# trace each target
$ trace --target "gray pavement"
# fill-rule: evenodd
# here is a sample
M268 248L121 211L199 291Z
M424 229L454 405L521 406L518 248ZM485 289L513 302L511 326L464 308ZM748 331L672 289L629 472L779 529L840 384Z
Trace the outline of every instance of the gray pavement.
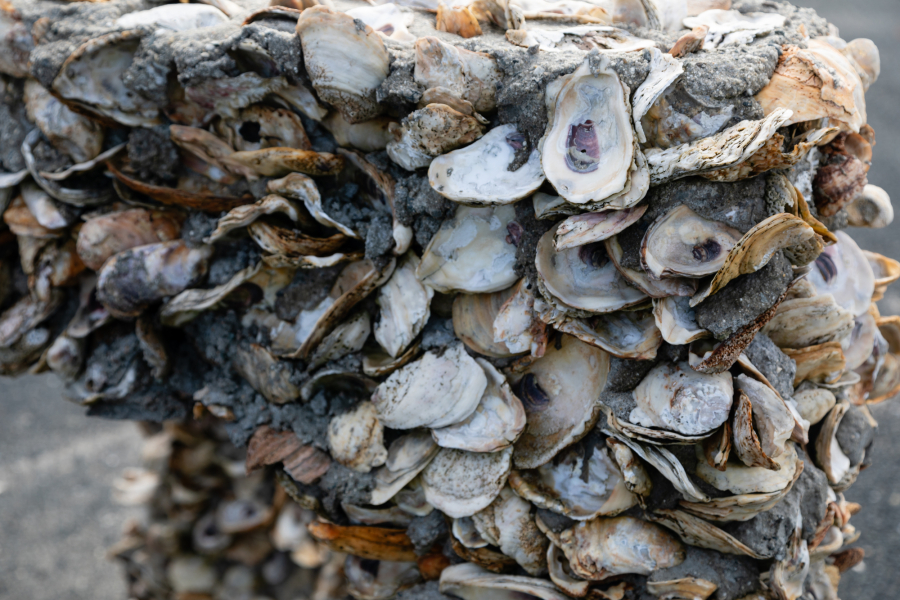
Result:
M111 499L110 485L124 467L140 464L140 437L134 424L84 418L83 410L60 399L61 386L53 376L0 379L0 600L124 600L127 596L118 566L105 561L105 549L117 540L124 521L139 516L139 510L116 505ZM840 593L842 600L889 600L900 596L900 461L900 400L874 407L872 413L880 424L875 450L874 466L863 472L846 496L864 507L852 522L863 534L858 544L866 549L866 561L843 577ZM843 38L869 37L879 46L885 70L867 96L869 119L878 139L870 181L889 190L900 210L900 114L897 109L900 92L900 73L890 67L900 52L900 0L800 0L796 3L814 8L831 21L838 24ZM886 230L850 232L862 247L900 259L900 212L897 221ZM882 314L900 314L900 290L892 290L880 304Z

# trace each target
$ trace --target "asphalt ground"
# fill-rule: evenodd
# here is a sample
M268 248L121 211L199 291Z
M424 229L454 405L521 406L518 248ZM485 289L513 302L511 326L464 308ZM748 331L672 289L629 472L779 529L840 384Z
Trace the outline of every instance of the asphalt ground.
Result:
M111 484L125 467L140 465L140 437L135 424L84 418L83 409L60 399L61 384L52 376L0 379L0 600L125 600L126 593L119 566L105 560L106 549L118 540L123 523L141 515L138 508L118 506L111 498ZM839 592L842 600L890 600L900 595L900 399L871 408L879 426L874 452L874 466L863 472L846 496L864 507L851 521L863 534L857 544L867 551L864 562L844 575ZM900 71L892 70L892 61L900 55L900 0L799 0L797 4L811 7L838 26L844 40L865 37L874 40L881 51L882 76L867 93L868 120L878 135L869 181L884 188L900 203ZM851 234L863 248L900 259L900 213L894 225L882 230L851 230ZM892 289L879 304L882 314L900 314L900 289Z

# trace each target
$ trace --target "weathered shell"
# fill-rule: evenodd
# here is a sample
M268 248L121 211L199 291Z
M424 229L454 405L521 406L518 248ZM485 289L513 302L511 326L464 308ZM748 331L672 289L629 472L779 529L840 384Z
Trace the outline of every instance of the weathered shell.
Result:
M410 11L402 9L393 3L387 3L381 5L356 7L344 12L352 17L360 20L383 36L401 42L414 42L417 38L406 28L414 22L414 14Z
M462 291L472 293L500 291L515 283L517 276L513 270L516 250L507 230L515 218L515 209L511 206L501 206L493 208L473 208L464 206L458 208L454 217L445 220L425 250L417 270L417 275L425 284L439 292Z
M526 138L511 123L493 128L476 142L466 147L442 155L430 162L428 173L430 186L443 196L460 203L474 205L502 205L512 203L535 192L545 180L540 161L540 154L536 148L532 150L526 163L514 171L508 170L517 152L527 144Z
M366 401L360 403L353 411L331 418L328 429L328 443L332 457L339 463L356 471L366 473L374 467L382 466L387 458L387 451L383 444L383 428L377 417L377 411L371 402Z
M446 448L442 448L422 473L422 485L428 502L448 516L455 518L470 516L490 505L505 486L511 465L512 448L490 453L478 453Z
M813 386L809 384L803 384L794 392L793 399L797 403L798 411L802 418L809 421L812 426L821 421L836 403L836 397L830 390Z
M794 113L782 123L784 125L826 118L844 123L853 131L858 131L866 121L866 110L863 84L856 70L848 59L836 49L822 40L811 39L806 49L793 46L785 47L771 80L756 96L767 115L788 107Z
M602 444L590 449L584 442L572 446L560 453L551 461L533 470L515 470L510 474L509 483L518 495L538 506L580 521L602 516L615 515L634 506L637 502L636 496L630 492L616 462L612 460Z
M434 37L423 37L418 39L415 45L416 55L414 73L414 80L425 88L446 87L457 97L470 102L476 111L483 112L493 110L496 105L496 90L501 78L501 74L495 59L486 53L474 52L445 43Z
M317 222L327 227L331 227L350 237L359 238L359 234L351 228L331 218L323 209L321 196L315 183L310 177L301 173L291 173L283 178L269 181L266 188L270 193L279 195L289 199L302 201L309 212Z
M733 462L728 464L726 471L720 471L707 465L702 456L698 456L698 463L696 471L697 476L717 489L739 494L767 493L780 491L791 484L799 457L793 444L787 444L785 451L780 456L773 458L774 463L778 466L779 470L771 470L760 467L748 467L742 464Z
M837 434L841 421L849 408L848 403L842 402L833 407L824 420L815 442L816 462L822 469L827 477L830 484L834 486L841 486L845 479L852 476L853 467L850 460L842 450L837 438ZM854 469L858 472L858 466Z
M179 236L184 215L175 212L135 208L118 212L100 215L90 219L82 226L78 234L77 249L79 256L88 268L98 271L109 257L128 249L149 244L174 240Z
M375 486L371 493L370 503L376 506L382 505L392 498L406 485L416 478L419 474L437 454L439 450L428 431L415 431L395 439L390 445L384 466L380 467L375 474Z
M353 17L324 6L313 6L303 12L297 22L297 33L301 40L305 64L314 88L322 100L335 106L349 123L357 123L377 116L383 108L375 100L375 90L388 75L390 61L381 36L368 26L358 27Z
M816 235L812 227L798 217L785 213L779 213L764 220L749 230L731 249L726 256L723 264L709 284L701 289L691 300L691 305L695 306L710 296L718 292L730 282L741 275L755 272L767 265L776 252L782 249L804 244L814 239Z
M332 112L322 123L332 134L339 145L353 147L365 152L372 152L385 149L387 145L394 138L389 132L390 125L397 122L387 117L376 117L360 123L354 124L349 123L339 112Z
M730 373L710 375L696 372L686 363L664 363L654 367L634 390L633 395L637 406L628 417L631 422L648 427L657 427L689 435L696 435L710 432L722 424L728 417L732 405L733 387Z
M886 291L887 287L896 282L900 277L900 262L888 257L873 252L863 251L873 271L875 279L875 290L871 301L875 302L881 299Z
M738 244L742 236L737 230L722 223L706 219L697 214L686 205L680 205L656 220L646 232L641 244L641 260L643 268L656 278L673 277L671 276L697 278L714 273L723 267L731 250Z
M429 166L434 157L447 153L482 137L485 127L474 117L464 114L444 104L433 103L413 112L403 119L400 125L391 125L389 130L394 139L387 144L386 150L391 159L406 170L414 171L418 168Z
M495 343L505 344L511 352L525 352L530 350L532 356L539 358L544 354L548 340L547 325L536 316L534 309L535 299L530 282L524 278L512 288L513 293L502 305L493 322L492 328Z
M596 422L600 414L599 394L605 384L609 366L609 356L605 351L582 342L572 336L563 335L557 344L548 347L546 354L514 377L513 388L525 408L527 423L525 431L515 444L514 461L517 469L536 468L552 459L558 451L583 437Z
M661 279L656 278L642 268L631 268L624 265L624 253L617 236L612 236L604 241L608 255L621 275L632 285L654 299L675 296L692 296L696 291L698 283L696 279L681 277L668 277Z
M659 526L628 516L600 517L578 523L573 527L557 534L548 529L544 529L550 540L565 553L573 573L577 576L590 581L601 581L613 575L633 573L646 575L656 570L676 566L684 560L684 549L678 541Z
M262 149L234 152L228 157L227 162L248 170L258 176L273 177L282 177L297 172L315 176L335 175L341 171L344 165L343 157L329 153L300 149L277 147L271 147Z
M712 549L722 553L749 556L756 559L764 559L765 557L759 554L733 536L721 529L707 522L684 511L675 509L661 509L653 512L652 520L670 529L678 534L684 542L696 547Z
M619 311L580 319L569 319L553 325L557 330L574 336L587 343L597 346L618 357L641 360L653 359L663 340L652 314L647 311Z
M440 354L428 352L420 359L396 371L383 383L379 385L372 399L381 421L385 426L395 429L410 429L423 426L434 428L444 427L462 421L474 412L487 387L487 378L481 366L465 352L462 344L456 343Z
M782 399L777 396L775 392L765 385L742 374L735 378L736 388L746 396L752 408L752 425L758 435L760 447L767 457L772 458L779 456L785 451L785 445L792 435L795 424L794 417ZM737 437L737 427L735 427L735 436Z
M29 118L37 125L52 145L70 156L75 163L82 163L93 159L101 152L103 143L103 130L98 124L72 111L34 80L27 79L24 86L24 100Z
M270 402L277 404L283 404L297 399L301 394L301 390L291 379L291 370L288 363L278 360L270 351L258 344L250 344L248 348L240 347L235 349L232 362L234 368L253 388L259 392Z
M416 275L416 270L420 263L419 257L410 252L401 259L390 279L379 289L376 301L381 310L380 317L374 331L375 338L391 357L396 358L403 353L426 324L430 316L430 303L435 291L420 282Z
M647 209L647 204L623 210L606 210L598 212L580 214L567 218L556 230L555 248L559 251L607 239L622 231L639 220Z
M344 564L344 572L347 582L347 592L354 598L358 600L386 600L393 597L401 590L409 587L421 580L418 565L414 562L379 561L373 566L365 559L348 555Z
M802 348L822 343L841 340L853 331L853 317L851 313L837 305L832 295L826 292L813 297L786 300L779 306L775 315L762 330L778 346L784 348Z
M770 580L772 589L778 597L784 600L797 600L802 596L805 589L810 566L810 555L806 540L802 539L802 529L798 526L791 536L787 549L786 556L775 562L770 572L771 574Z
M475 411L465 419L455 424L431 430L433 437L439 446L477 452L494 452L502 450L513 444L521 434L526 424L526 415L521 402L513 393L503 375L486 360L476 359L487 377L488 385Z
M576 597L580 598L586 596L589 590L590 582L577 578L571 573L571 569L568 561L563 552L554 544L550 543L547 554L547 559L549 575L552 582L560 589L570 596Z
M211 246L190 247L183 241L176 240L141 246L120 252L107 260L99 273L97 298L111 314L119 318L127 318L136 316L153 302L182 291L197 284L206 273L207 263L213 252Z
M785 125L792 113L789 109L777 108L763 120L755 121L743 121L717 134L664 150L648 150L646 154L651 184L657 184L691 175L737 165L747 160L763 147L779 128Z
M783 352L795 361L797 366L794 382L795 386L805 380L826 384L833 384L840 380L846 364L840 342L825 342L816 345L798 349L784 348Z
M724 10L712 9L687 18L683 22L685 27L692 28L703 25L707 26L709 30L704 40L703 49L712 50L721 46L748 44L753 41L754 37L764 35L785 24L785 18L781 15L761 12L743 13L736 10Z
M666 342L676 345L683 345L712 336L710 332L700 327L696 320L695 310L690 306L690 299L685 297L673 296L654 300L654 307L653 312L657 328Z
M579 66L573 74L559 79L547 92L549 126L540 146L543 171L558 193L571 203L580 204L601 202L625 190L636 153L627 89L607 63L601 61L600 66L592 70L587 62Z
M646 143L647 139L641 123L642 118L656 102L682 74L684 69L681 63L671 54L662 52L657 48L650 48L650 71L646 79L635 91L633 101L633 117L634 127L638 140L642 144Z
M541 600L567 600L567 596L556 589L551 582L544 579L520 576L494 574L474 564L465 563L447 567L440 575L440 592L466 599L490 598L494 600L515 600L525 597Z
M561 309L569 308L596 313L607 313L640 303L647 298L644 293L628 285L610 260L602 242L556 251L553 241L558 225L542 235L537 247L535 263L541 288L561 304Z
M154 103L127 89L124 84L125 73L130 67L143 35L141 31L135 29L105 34L86 41L66 59L52 83L52 90L64 100L102 118L107 118L128 126L152 126L159 123L158 109Z
M686 577L678 579L661 581L647 581L647 587L648 591L656 596L660 600L706 600L718 589L718 585L710 581L701 578L693 577Z
M547 573L546 555L549 541L537 526L531 512L531 503L517 496L508 486L501 491L499 496L486 508L472 516L473 524L482 537L501 549L504 554L512 558L531 575L539 576Z

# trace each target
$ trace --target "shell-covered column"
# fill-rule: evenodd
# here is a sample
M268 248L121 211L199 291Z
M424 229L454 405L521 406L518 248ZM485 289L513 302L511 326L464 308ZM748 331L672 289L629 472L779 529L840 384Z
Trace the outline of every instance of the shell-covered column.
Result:
M309 598L316 600L564 599L619 600L836 600L839 575L863 559L851 517L860 509L842 495L868 465L876 424L867 407L900 393L900 317L881 316L875 303L900 275L900 262L860 248L843 229L891 225L890 195L867 181L876 135L867 123L866 90L879 79L880 53L869 39L846 40L816 13L781 0L378 0L34 1L0 1L0 375L51 371L66 382L66 396L93 416L147 421L146 465L117 484L120 500L149 506L149 525L131 528L113 554L126 563L131 597L143 599Z

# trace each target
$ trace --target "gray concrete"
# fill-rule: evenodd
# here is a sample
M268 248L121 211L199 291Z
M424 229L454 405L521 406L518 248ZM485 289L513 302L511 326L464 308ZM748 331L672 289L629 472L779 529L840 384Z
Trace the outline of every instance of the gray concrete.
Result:
M83 418L81 409L60 399L60 386L53 376L0 379L0 600L66 600L70 599L123 600L126 596L119 568L104 559L105 549L116 541L125 519L137 516L137 509L119 507L110 499L110 484L124 466L139 465L139 438L135 425ZM864 564L844 576L841 588L842 600L886 600L897 597L900 586L900 445L900 400L872 408L880 425L874 466L863 473L847 497L863 505L863 512L852 520L862 534L859 544L868 552ZM900 209L900 114L897 109L900 92L900 72L889 67L900 49L900 2L893 0L801 0L797 3L812 7L840 27L843 38L869 37L878 44L886 70L867 96L869 121L879 136L870 181L887 189ZM883 231L851 231L863 247L900 259L900 214L897 224ZM883 314L900 314L900 290L894 290L879 304Z

